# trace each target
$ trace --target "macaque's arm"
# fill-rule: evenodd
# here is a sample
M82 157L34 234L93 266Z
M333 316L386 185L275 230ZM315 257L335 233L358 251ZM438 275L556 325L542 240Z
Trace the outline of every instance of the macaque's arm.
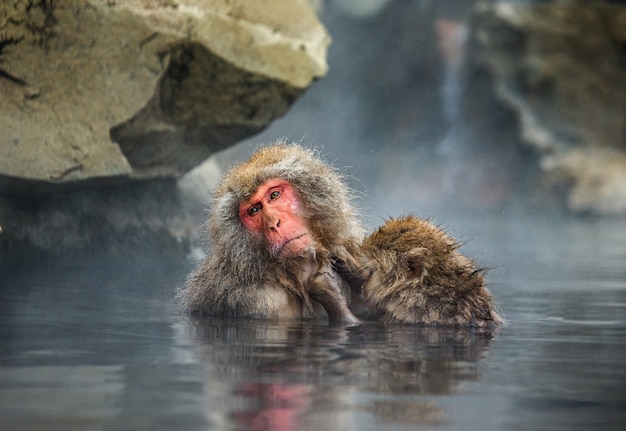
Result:
M348 306L347 300L342 293L340 277L330 264L321 268L320 271L312 276L309 285L309 293L312 299L320 303L326 311L330 322L349 323L357 324L361 322L352 312Z
M363 284L368 280L371 275L371 270L365 262L365 258L361 256L358 259L346 253L345 257L340 258L335 256L332 257L333 266L336 272L340 275L342 279L346 281L352 290L357 293L361 293Z

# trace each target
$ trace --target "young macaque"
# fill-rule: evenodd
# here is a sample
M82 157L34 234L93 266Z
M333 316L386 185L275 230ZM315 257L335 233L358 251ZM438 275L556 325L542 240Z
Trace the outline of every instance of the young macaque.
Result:
M226 174L215 192L208 221L209 255L188 279L179 294L188 310L213 315L281 319L297 319L309 317L327 317L332 321L355 323L359 321L348 308L351 291L333 266L334 261L340 261L345 271L352 272L358 265L363 232L350 201L350 192L340 176L312 152L297 145L278 144L258 151L248 161L233 168Z
M486 288L482 270L476 268L471 260L457 252L459 244L442 230L429 222L412 216L389 220L363 242L362 247L367 263L361 273L365 273L366 280L362 286L362 294L366 307L375 319L381 322L417 323L430 326L494 328L501 324L502 320L495 310L491 295Z

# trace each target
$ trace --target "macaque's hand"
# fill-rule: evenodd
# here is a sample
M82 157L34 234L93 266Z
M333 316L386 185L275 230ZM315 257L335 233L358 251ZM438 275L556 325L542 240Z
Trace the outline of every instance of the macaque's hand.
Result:
M352 312L348 306L347 300L343 295L341 289L341 280L338 274L330 268L320 271L312 276L309 286L309 293L310 297L321 304L326 311L331 322L356 324L361 322Z

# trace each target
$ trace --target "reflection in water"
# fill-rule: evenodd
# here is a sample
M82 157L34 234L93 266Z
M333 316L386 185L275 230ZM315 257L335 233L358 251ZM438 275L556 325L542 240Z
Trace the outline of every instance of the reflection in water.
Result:
M251 430L273 430L282 431L302 429L300 418L309 408L311 401L311 388L307 385L291 385L275 383L248 383L242 385L237 391L238 396L252 401L250 408L242 411L233 412L232 416L237 424L241 425L242 429Z
M198 360L208 364L212 380L206 384L212 412L224 416L211 421L220 423L229 418L248 429L305 429L305 423L342 424L346 427L353 418L349 408L362 408L374 416L377 421L411 424L438 424L444 411L428 396L453 394L460 382L478 379L476 363L486 355L492 336L460 330L448 330L399 325L384 327L369 325L357 327L334 327L311 322L299 323L283 323L207 318L189 318L185 323L185 336L205 347L197 352ZM370 400L364 400L357 394L378 394ZM332 386L328 386L327 376L331 377Z

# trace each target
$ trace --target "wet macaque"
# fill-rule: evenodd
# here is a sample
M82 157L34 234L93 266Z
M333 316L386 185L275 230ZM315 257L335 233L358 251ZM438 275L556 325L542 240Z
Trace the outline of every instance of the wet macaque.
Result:
M350 192L338 173L318 158L313 152L296 145L279 144L257 151L247 162L233 168L226 174L215 192L207 225L210 247L208 256L188 279L179 294L189 311L213 315L281 319L327 317L332 321L355 323L359 321L349 309L351 290L334 267L334 262L340 262L345 272L352 272L358 265L362 229L350 201Z
M485 286L485 281L482 269L477 269L470 259L458 253L459 244L442 230L426 220L409 216L389 220L363 242L362 249L365 256L368 275L362 287L362 295L371 318L384 322L415 323L432 326L483 328L493 329L503 322L495 310L491 295Z

